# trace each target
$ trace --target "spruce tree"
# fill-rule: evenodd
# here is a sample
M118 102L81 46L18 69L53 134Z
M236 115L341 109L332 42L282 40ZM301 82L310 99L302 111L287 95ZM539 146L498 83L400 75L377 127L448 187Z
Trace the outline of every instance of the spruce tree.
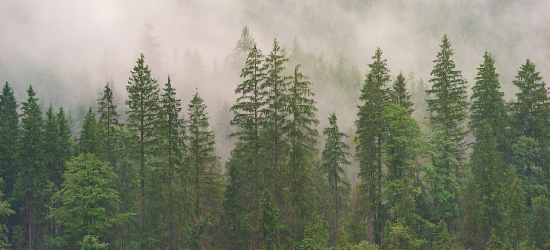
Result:
M196 91L188 107L188 115L189 119L187 125L188 133L185 138L188 144L187 154L189 167L192 173L192 184L194 208L192 210L195 224L200 223L206 216L215 219L221 203L221 190L222 186L219 165L219 158L214 154L215 144L213 132L209 128L207 113L205 112L206 106L203 99L199 95ZM211 223L216 224L216 219Z
M513 82L520 90L516 95L518 100L512 104L512 129L518 137L524 136L532 138L540 145L540 156L536 164L542 168L542 177L540 183L546 186L550 184L549 178L550 174L550 152L548 148L550 144L550 100L548 96L548 90L540 75L540 72L536 71L536 66L528 58L525 64L521 65L520 70L517 74L516 78ZM530 197L529 199L530 190L525 189L528 193L528 202L530 207Z
M28 236L27 240L30 250L37 242L37 218L41 218L42 206L45 201L42 196L42 192L46 187L45 181L47 177L47 173L45 168L44 141L44 122L42 116L42 112L38 104L38 98L35 97L36 93L30 85L27 91L28 97L27 101L22 103L22 108L23 112L21 122L21 148L20 152L21 166L23 166L18 173L17 177L16 190L17 196L25 202L20 212L27 215L27 220Z
M315 147L317 140L318 133L315 127L319 122L315 117L317 109L315 106L314 94L310 88L311 83L308 81L308 77L304 75L299 71L300 65L297 65L290 80L289 86L288 106L290 113L289 121L283 128L288 138L289 143L288 168L285 174L286 182L289 186L290 192L288 211L288 215L291 220L287 223L291 229L289 233L294 242L299 242L302 236L308 219L312 219L314 205L312 197L314 197L312 167L317 151Z
M410 115L414 111L413 106L413 104L411 100L411 96L408 92L406 86L406 82L405 78L402 73L399 73L395 81L393 82L392 91L390 91L391 100L392 102L401 106L407 110Z
M368 241L372 244L374 243L381 244L380 235L385 215L382 206L382 181L383 177L382 166L382 145L384 141L383 134L384 121L383 116L383 110L388 101L387 89L384 88L390 80L389 71L387 68L387 59L382 59L382 51L378 47L373 58L374 62L369 64L370 70L366 77L361 93L360 99L364 104L359 106L358 119L356 122L357 130L355 139L357 143L356 150L356 157L358 158L360 171L359 176L362 182L362 186L366 192L367 206L367 213L363 216L368 217Z
M434 168L442 173L451 174L451 175L437 178L451 179L460 178L460 174L464 159L464 151L466 147L464 139L468 131L464 128L468 113L467 110L468 105L466 93L466 81L463 79L460 71L455 70L455 64L452 58L454 53L449 42L447 35L444 35L440 46L441 50L437 55L434 68L431 73L433 78L428 81L432 84L432 89L425 91L434 97L428 101L428 110L430 113L430 122L434 129L439 130L450 143L442 145L442 149L443 153L449 155L456 160L451 162L450 158L437 162L434 159ZM442 187L450 193L446 196L450 199L434 196L434 206L438 209L448 207L454 207L460 194L459 188L448 188ZM451 225L451 217L456 216L458 211L454 210L443 211L435 213L443 216L449 229ZM451 185L450 181L444 181L442 185ZM449 204L439 204L441 203L451 203ZM434 218L438 220L442 218Z
M185 178L188 174L188 169L184 169L183 162L183 157L185 153L185 147L184 140L185 132L184 121L179 115L182 109L181 104L181 100L177 99L175 89L172 85L170 79L168 75L168 80L165 85L164 92L161 96L160 105L161 103L160 120L160 129L159 138L163 141L162 146L162 154L166 164L161 174L162 180L169 180L163 185L167 185L165 189L168 194L168 249L173 249L174 241L175 221L177 217L174 214L174 210L182 212L183 205L181 202L187 198L181 195L186 191L181 188L177 188L177 185L182 183L176 181L180 178Z
M20 159L18 155L20 151L19 136L20 136L19 121L19 115L17 112L18 105L14 95L13 90L6 81L0 96L0 173L4 181L3 184L5 185L3 189L7 199L11 198L18 170L18 163Z
M118 124L119 115L116 110L118 106L113 103L113 92L110 87L110 83L108 81L104 88L103 92L100 93L101 97L97 100L98 104L99 122L103 128L104 134L104 141L103 143L105 147L107 160L112 164L114 164L112 153L116 144L115 128Z
M283 64L288 61L278 43L275 39L272 50L265 60L266 70L266 78L260 87L264 92L266 104L260 112L265 118L265 124L262 137L265 138L264 151L262 154L266 159L267 169L264 170L265 174L264 179L266 186L273 190L273 195L277 205L281 204L282 198L280 194L282 190L283 171L285 162L284 159L288 150L286 141L283 132L283 128L287 123L289 118L288 109L288 85L286 80L282 73L285 68Z
M350 163L347 159L349 147L347 144L341 141L348 136L342 132L341 133L337 124L337 118L334 112L328 117L330 126L324 129L323 133L325 137L325 145L322 154L322 171L328 182L330 188L331 194L328 194L333 204L332 209L328 210L334 215L332 223L333 227L331 225L334 239L334 246L338 246L339 237L338 232L340 227L339 223L341 214L340 211L344 206L343 201L345 197L349 195L350 189L350 185L345 177L346 171L345 167L350 165Z
M248 213L252 213L251 226L252 230L258 232L260 184L264 166L261 162L260 154L261 144L260 132L262 129L265 121L261 112L265 103L262 85L265 80L266 76L264 65L264 57L258 49L255 43L247 57L245 66L242 70L241 77L244 78L243 82L236 87L235 93L239 95L236 103L230 108L235 117L231 120L231 125L236 126L239 130L229 136L238 138L238 142L233 151L227 165L228 171L228 186L225 192L224 207L225 215L228 220L224 222L226 229L227 236L229 241L233 242L232 246L237 247L236 239L231 228L235 227L235 230L243 228L243 221ZM255 247L259 248L259 234L256 233L253 238ZM248 207L245 209L235 209L235 208L244 206ZM238 173L248 173L246 174L237 174Z
M128 91L129 97L126 103L130 109L125 113L128 115L127 126L138 134L139 138L139 159L140 167L139 171L140 185L140 231L142 243L145 241L145 229L144 221L145 211L146 189L145 185L148 169L147 157L154 154L157 144L155 135L157 131L156 127L159 109L159 97L157 81L151 77L151 72L148 66L144 62L144 57L142 53L136 62L138 64L133 68L132 75L129 79L126 89Z
M545 195L541 195L533 200L533 207L531 223L531 235L530 239L535 242L535 246L541 249L546 249L550 248L550 201Z
M94 154L99 157L104 157L103 148L102 133L103 131L91 107L90 107L84 118L82 128L80 132L79 145L79 153L89 153Z
M473 92L471 97L472 103L470 110L470 127L475 136L477 137L477 132L482 126L481 124L483 120L487 121L489 126L492 128L492 132L495 137L498 151L507 155L509 146L508 139L506 135L507 120L506 107L504 99L504 93L500 91L500 84L498 79L499 75L496 71L494 64L495 62L494 57L486 51L483 57L484 61L478 69L475 86L472 88Z
M527 218L526 213L527 209L526 204L525 193L522 187L522 181L516 177L515 170L513 167L509 167L505 172L506 180L505 184L508 191L506 193L504 197L505 218L507 218L506 235L514 249L519 249L520 243L527 237Z
M261 194L260 207L260 214L259 227L260 235L261 249L272 250L276 250L279 246L280 237L279 236L279 232L282 226L279 221L280 213L279 209L274 200L272 193L266 188Z
M483 120L476 131L477 136L473 151L471 158L474 187L473 201L474 205L473 209L474 233L483 246L488 241L491 236L492 229L502 230L505 226L500 223L504 220L503 199L505 190L504 181L501 177L503 169L502 156L497 150L497 144L495 136L487 120Z

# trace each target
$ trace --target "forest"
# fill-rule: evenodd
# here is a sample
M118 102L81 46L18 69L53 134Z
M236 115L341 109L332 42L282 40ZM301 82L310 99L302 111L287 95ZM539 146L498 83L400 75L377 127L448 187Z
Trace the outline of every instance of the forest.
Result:
M464 68L463 51L463 39L438 29L437 43L430 51L427 69L405 73L390 60L393 47L381 43L360 60L363 68L350 62L343 53L326 54L310 48L311 41L297 33L288 45L275 38L266 43L254 37L252 28L245 25L223 61L206 71L201 52L188 49L183 57L174 49L172 63L166 63L154 24L147 23L140 28L138 52L133 53L133 65L118 72L121 67L110 60L102 60L99 80L87 69L75 74L15 57L0 47L0 172L0 249L169 249L305 249L362 250L425 249L550 250L550 95L539 66L547 64L526 58L502 62L489 50L470 56L476 67ZM73 86L60 83L79 79Z

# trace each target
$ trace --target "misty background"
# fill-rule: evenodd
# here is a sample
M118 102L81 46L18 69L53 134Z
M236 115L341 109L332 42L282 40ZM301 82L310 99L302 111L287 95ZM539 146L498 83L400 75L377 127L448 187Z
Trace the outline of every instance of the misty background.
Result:
M373 1L345 0L329 1L307 0L298 1L214 0L167 0L153 1L107 0L89 1L1 0L0 5L0 83L9 82L19 102L27 99L26 90L31 83L43 107L51 103L56 108L62 106L68 110L74 121L79 121L90 106L96 108L96 100L106 82L112 82L120 113L124 114L124 101L127 97L125 87L138 57L142 51L154 77L162 87L169 73L186 112L187 105L196 89L205 100L218 144L218 154L226 159L233 144L227 136L231 131L229 109L236 99L234 89L241 80L238 76L245 60L235 62L235 47L244 26L248 26L251 34L264 54L269 54L275 37L290 55L295 39L308 56L333 68L343 67L355 74L348 95L338 95L339 88L319 87L332 79L315 73L315 66L303 65L316 95L320 132L327 123L326 116L336 110L342 130L349 134L353 133L359 90L376 47L380 47L394 78L400 71L407 76L410 72L427 83L443 35L447 33L455 53L455 64L472 87L484 52L489 50L495 57L497 70L507 100L514 99L517 89L512 83L519 68L528 58L534 62L546 82L550 74L550 1L469 0L452 2L432 0L406 1ZM148 55L143 49L143 35L149 23L156 47ZM79 124L72 122L73 136L78 134ZM286 68L294 68L292 58Z

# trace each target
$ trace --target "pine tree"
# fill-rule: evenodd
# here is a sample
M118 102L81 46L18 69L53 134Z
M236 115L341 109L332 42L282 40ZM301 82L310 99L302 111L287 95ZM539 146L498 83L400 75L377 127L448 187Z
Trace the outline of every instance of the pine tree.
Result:
M318 133L315 127L319 122L315 117L315 113L317 109L313 98L314 94L310 88L311 83L307 80L308 78L299 71L300 65L297 65L290 80L288 107L291 115L288 122L283 128L288 138L289 143L288 168L285 174L287 186L289 185L290 195L289 199L288 214L290 221L285 223L289 225L290 236L294 242L299 242L302 236L308 219L312 219L314 205L313 202L314 193L312 179L312 167L317 151L315 147Z
M472 164L472 171L474 186L473 200L474 204L473 210L474 231L476 238L484 244L492 237L491 233L494 228L500 231L503 227L500 222L504 219L503 203L504 183L501 177L503 169L502 156L497 150L497 146L496 139L488 121L483 119L476 131L477 136L473 151L471 158Z
M235 47L235 51L248 55L248 52L254 48L255 44L254 39L250 35L248 26L245 26L242 31L241 36L237 43Z
M357 130L355 139L357 143L356 156L358 158L360 171L359 176L361 179L363 188L365 188L368 210L364 216L368 216L369 220L368 225L369 229L368 236L369 243L381 244L380 234L385 216L382 207L382 180L383 176L382 167L382 145L384 141L383 134L383 110L388 100L387 89L384 88L390 80L389 71L387 68L387 59L382 59L382 51L378 47L372 59L375 61L369 65L370 69L362 89L360 99L364 104L358 107L358 119L356 122Z
M432 249L451 250L455 250L459 249L457 245L456 238L451 235L448 231L447 227L447 223L443 221L440 221L437 225L434 234L432 245Z
M59 151L60 149L59 156L59 160L60 164L56 172L56 176L54 177L56 185L60 188L62 180L61 175L65 172L66 168L66 163L72 155L74 146L74 142L71 138L71 133L66 116L65 117L64 108L60 107L57 115L57 121L59 128Z
M0 249L8 249L12 246L9 243L8 238L9 230L5 224L1 223L0 224ZM3 199L4 194L0 191L0 217L6 218L7 217L15 213L16 212L11 209L11 205L8 202ZM0 185L3 185L3 180L4 179L0 178Z
M13 90L6 81L0 96L0 173L4 180L4 191L8 199L12 197L13 187L16 180L20 157L18 155L20 151L19 136L20 136L19 121L19 115L17 112L18 105L14 95Z
M349 196L350 189L350 185L345 178L346 171L345 167L350 165L350 163L347 159L349 147L347 144L342 141L347 135L340 132L337 123L337 118L334 112L328 117L330 126L324 129L323 133L325 137L325 145L322 154L322 169L323 175L327 178L331 193L327 195L332 197L330 198L334 204L333 209L329 210L334 215L332 224L334 225L333 230L334 246L338 245L339 238L338 231L340 227L339 223L340 219L340 211L344 205L342 201L345 199L341 196Z
M484 61L478 69L475 86L472 88L473 92L471 97L472 103L470 110L470 127L476 137L477 132L482 126L481 124L483 120L486 120L491 128L496 140L498 151L504 154L508 152L509 147L506 136L507 118L505 101L504 100L504 93L500 91L500 84L498 79L499 75L496 71L494 65L495 61L493 56L489 53L485 52L484 56Z
M464 127L467 117L466 82L463 78L460 71L455 70L455 64L452 58L454 53L450 47L451 45L446 35L444 35L441 46L441 50L437 55L434 68L431 73L433 78L428 81L432 84L432 89L425 91L429 94L433 95L434 99L428 100L428 110L430 113L430 121L434 129L439 130L450 143L443 145L442 152L448 155L451 154L456 161L449 160L449 158L440 162L434 162L434 167L443 173L453 174L454 177L447 176L442 178L460 178L460 173L464 158L464 151L466 146L464 140L467 132ZM451 188L443 188L451 192L447 199L442 200L437 198L434 199L434 206L437 208L449 207L441 202L449 202L451 207L454 207L460 194L459 189ZM457 214L455 209L438 214L443 215L449 229L451 225L451 218ZM441 185L451 185L450 181L444 181Z
M235 93L240 95L237 100L237 103L232 106L231 110L234 114L231 125L238 127L238 131L230 136L238 139L238 143L231 154L232 155L227 165L228 171L228 186L225 193L224 208L225 214L228 221L224 222L226 224L226 230L229 241L233 242L233 247L237 247L236 239L240 238L233 235L233 228L243 228L242 222L247 214L251 213L253 217L251 228L256 232L253 238L255 246L259 249L259 235L257 230L259 217L260 175L263 171L264 164L260 164L260 153L261 143L260 132L264 125L264 119L261 113L262 108L265 104L263 91L261 86L265 80L266 75L264 65L264 57L254 43L254 45L247 57L246 64L242 71L241 77L244 78L243 82L236 87ZM247 206L246 210L233 208ZM246 174L237 174L235 173L248 173ZM238 159L233 157L238 155ZM229 203L234 204L229 207Z
M543 169L541 166L543 150L535 138L519 136L511 146L511 151L512 165L515 166L517 175L521 180L523 184L522 188L526 192L525 196L528 208L532 206L532 200L537 197L548 192L548 188L544 183Z
M527 226L526 213L527 209L526 204L525 193L522 187L522 181L516 177L514 168L510 166L506 171L506 187L508 191L504 197L505 218L507 218L507 232L506 236L515 249L519 249L520 244L526 237Z
M126 113L128 114L127 125L130 129L136 132L139 136L139 152L140 168L139 172L140 184L140 228L142 244L145 240L145 227L144 223L146 192L145 187L148 163L146 159L148 155L153 155L156 149L157 142L155 139L156 127L159 109L159 98L157 81L151 77L151 72L148 66L144 65L144 57L142 53L136 62L138 64L134 67L126 87L129 97L126 103L130 109Z
M176 99L176 93L170 81L170 76L168 76L168 80L165 85L164 92L161 96L160 105L161 103L160 120L160 131L159 136L163 143L162 153L166 162L166 166L162 172L162 176L163 180L168 180L165 188L168 195L168 249L173 249L173 244L175 227L174 223L177 217L173 214L175 209L183 213L182 209L177 209L183 207L181 203L186 197L180 195L185 192L179 192L181 188L176 188L179 183L176 179L188 176L188 169L183 169L183 156L185 153L185 146L184 142L185 130L183 118L178 117L182 109L181 104L181 100Z
M550 201L545 195L541 195L533 200L533 207L531 225L531 235L530 239L535 242L535 245L541 249L550 249Z
M114 160L112 154L114 150L116 139L115 128L118 124L119 115L116 110L118 106L113 103L113 92L109 85L111 83L107 82L102 93L100 93L101 97L97 100L98 104L99 122L103 128L104 134L104 140L103 144L105 145L107 160L112 164L114 164Z
M265 189L262 193L260 203L260 215L259 226L261 245L262 249L270 250L274 250L278 248L279 244L279 232L282 226L279 221L280 213L279 209L274 200L274 197L268 189Z
M103 131L99 124L93 111L91 107L90 107L84 119L81 131L80 130L79 147L79 153L89 153L94 154L99 157L104 157L103 152L102 133Z
M282 188L282 178L284 167L284 158L288 150L283 132L283 128L288 121L288 85L285 78L282 73L285 68L283 64L288 61L276 40L274 39L273 48L269 55L265 60L266 68L266 80L262 83L261 88L264 92L265 98L265 106L260 112L266 119L262 137L265 138L264 151L262 154L266 159L267 170L265 168L264 184L272 190L277 205L281 204L282 198L280 192Z
M407 91L406 86L406 82L405 78L402 73L399 73L395 81L393 82L392 91L390 91L391 100L392 102L401 106L407 110L410 115L414 111L413 106L413 104L411 100L411 96Z
M25 202L20 212L27 214L28 237L29 250L37 243L37 218L41 218L39 214L42 210L42 204L45 202L41 192L45 189L46 185L45 181L47 177L46 174L44 154L44 122L42 118L42 112L38 104L38 98L35 97L36 93L30 85L27 91L28 97L27 101L22 103L22 107L23 113L21 121L21 148L20 152L21 166L25 166L18 171L16 186L16 192L18 197Z
M219 158L214 155L215 145L213 132L209 128L207 113L205 112L206 106L203 102L203 100L196 91L188 107L188 113L189 119L187 127L188 131L186 138L188 145L187 155L188 159L189 167L192 172L193 198L194 206L193 212L195 224L205 217L213 218L217 214L221 201L221 187L222 189L221 176L219 173ZM214 221L211 223L215 224L218 222Z
M521 90L516 94L517 98L516 102L512 104L512 129L518 137L523 136L533 138L540 145L540 156L536 164L542 168L542 175L541 184L548 186L550 183L548 176L550 176L550 152L548 148L550 145L550 100L548 96L548 90L540 75L536 70L536 66L528 58L526 62L517 73L516 80L512 82ZM528 202L530 207L530 197L529 199L530 190L525 189L528 193Z

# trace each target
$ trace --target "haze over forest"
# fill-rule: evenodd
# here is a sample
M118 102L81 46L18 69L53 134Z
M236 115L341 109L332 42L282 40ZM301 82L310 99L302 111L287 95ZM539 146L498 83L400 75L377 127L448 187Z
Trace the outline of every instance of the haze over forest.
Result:
M116 128L117 142L124 146L112 157L110 139L95 139L110 153L97 158L115 167L114 173L120 176L129 168L136 177L114 177L115 182L127 178L128 189L121 188L121 209L129 219L121 219L121 234L108 239L106 228L99 237L100 241L128 249L137 246L163 247L183 238L183 245L192 249L229 247L229 243L254 249L270 245L270 236L260 235L261 209L281 209L281 230L274 246L308 249L310 228L323 224L327 229L323 247L345 249L368 239L369 246L391 249L389 232L403 225L396 212L399 202L392 192L392 181L403 181L403 197L410 197L418 219L408 229L415 249L427 249L438 244L438 232L449 231L461 247L470 246L470 201L480 222L486 208L476 203L475 197L484 190L475 166L498 165L495 172L505 172L507 166L513 166L517 173L506 173L498 190L510 189L518 178L525 181L517 196L527 199L523 212L529 216L529 231L537 232L537 225L531 219L544 214L537 209L547 201L550 172L550 138L550 106L533 117L538 123L526 118L532 110L519 108L523 102L516 97L521 85L518 75L533 63L543 79L532 80L539 84L550 80L550 0L439 1L435 0L403 1L346 0L258 1L254 0L64 1L0 1L0 84L9 83L17 100L22 130L28 88L32 85L42 112L64 108L70 133L71 159L60 157L63 166L88 161L85 136L91 118L89 108L100 115L101 98L108 86L112 87L122 126ZM215 139L214 163L197 164L197 176L181 170L181 183L196 177L196 187L181 190L182 215L201 201L200 187L213 196L191 215L172 216L172 188L182 183L156 186L156 165L164 152L133 154L132 119L131 95L128 89L136 80L131 78L141 54L161 89L169 77L183 108L183 119L189 119L188 103L200 104L197 93L204 99L209 125ZM267 142L251 156L237 157L247 138L240 134L248 128L238 122L240 94L235 90L251 75L241 76L250 49L237 42L251 37L266 59L265 70L290 82L296 65L301 64L300 72L309 78L315 103L314 121L304 126L318 131L302 138L306 145L311 138L312 146L302 156L305 177L311 185L300 192L279 193L279 184L289 190L296 187L292 173L279 173L279 157L286 162L282 166L295 171L293 135L289 131L278 132L278 116L274 115L274 132L271 136L270 112L278 110L264 103L266 120L262 132ZM16 184L25 175L18 172L4 178L7 189L6 199L16 214L5 218L8 225L6 237L19 249L27 243L16 240L17 232L27 233L29 245L54 246L57 239L70 247L81 244L82 235L55 227L55 208L39 208L38 219L20 212L26 209ZM450 43L456 68L467 83L455 101L460 114L443 122L437 117L447 111L437 111L438 87L434 87L436 58ZM320 174L325 163L323 148L329 144L322 130L336 124L345 135L340 140L351 149L335 167L350 161L349 167L341 172L348 191L338 191L339 181L335 183L336 211L323 200L331 177ZM498 223L474 224L473 249L488 248L499 237L504 249L536 246L550 250L550 243L531 235L515 236L510 221L498 219ZM496 82L492 105L495 124L489 124L499 135L489 138L480 121L476 124L476 97L471 99L476 81L480 83L480 64L490 65L493 57L497 75L488 76L487 84ZM438 157L449 157L443 168L453 169L455 188L449 211L440 214L437 185L430 171L439 167ZM394 152L392 136L408 122L412 130L405 133L411 144L402 147L404 157ZM275 38L285 55L284 71L278 72L268 65ZM486 216L488 221L512 215L511 201L499 192L502 211ZM207 165L216 180L209 184L199 185L199 165ZM240 221L230 221L234 201L249 203L239 216ZM170 213L162 209L162 222L148 212L170 203ZM436 148L449 139L453 143L446 156L438 154ZM2 161L6 153L0 150L0 165L8 172L20 168ZM420 167L405 175L398 170L392 178L392 167L414 167ZM547 86L540 96L540 107L550 105ZM30 203L54 202L54 191L47 191L42 200ZM308 196L314 201L305 205L294 203L299 195ZM290 146L278 156L279 135ZM383 67L389 68L388 79L371 80L371 74L385 75ZM238 190L241 176L254 185ZM270 136L274 137L274 162L270 162ZM178 163L182 169L191 166L186 156ZM266 168L253 179L251 173L260 165ZM239 237L231 237L237 224L242 226ZM503 156L486 159L493 153L477 154L482 149ZM60 178L51 177L53 185L62 188ZM261 87L265 90L274 78L270 75ZM145 193L145 189L158 191L161 198ZM110 124L97 137L109 136ZM438 134L440 124L451 139ZM137 159L141 159L141 176L137 177ZM4 92L0 100L9 100L7 84ZM230 173L241 166L247 174ZM353 220L358 216L363 218L363 228ZM387 160L393 157L407 159L397 163ZM378 59L387 59L387 63L377 68ZM307 216L295 219L301 208ZM250 166L237 161L250 158ZM406 97L406 104L402 105L399 93ZM407 84L398 92L396 83ZM291 112L283 120L299 116ZM199 233L202 223L210 228ZM380 130L376 136L362 134ZM460 80L448 86L463 86ZM144 221L154 229L143 229ZM28 222L28 228L14 228ZM530 171L522 172L524 162ZM108 230L118 231L116 223ZM364 155L380 153L370 159ZM369 103L376 106L366 112ZM391 106L397 102L403 109ZM212 212L206 205L212 201ZM0 227L0 249L3 241ZM32 239L33 229L39 234ZM371 167L372 175L364 174ZM347 193L338 199L339 192Z

